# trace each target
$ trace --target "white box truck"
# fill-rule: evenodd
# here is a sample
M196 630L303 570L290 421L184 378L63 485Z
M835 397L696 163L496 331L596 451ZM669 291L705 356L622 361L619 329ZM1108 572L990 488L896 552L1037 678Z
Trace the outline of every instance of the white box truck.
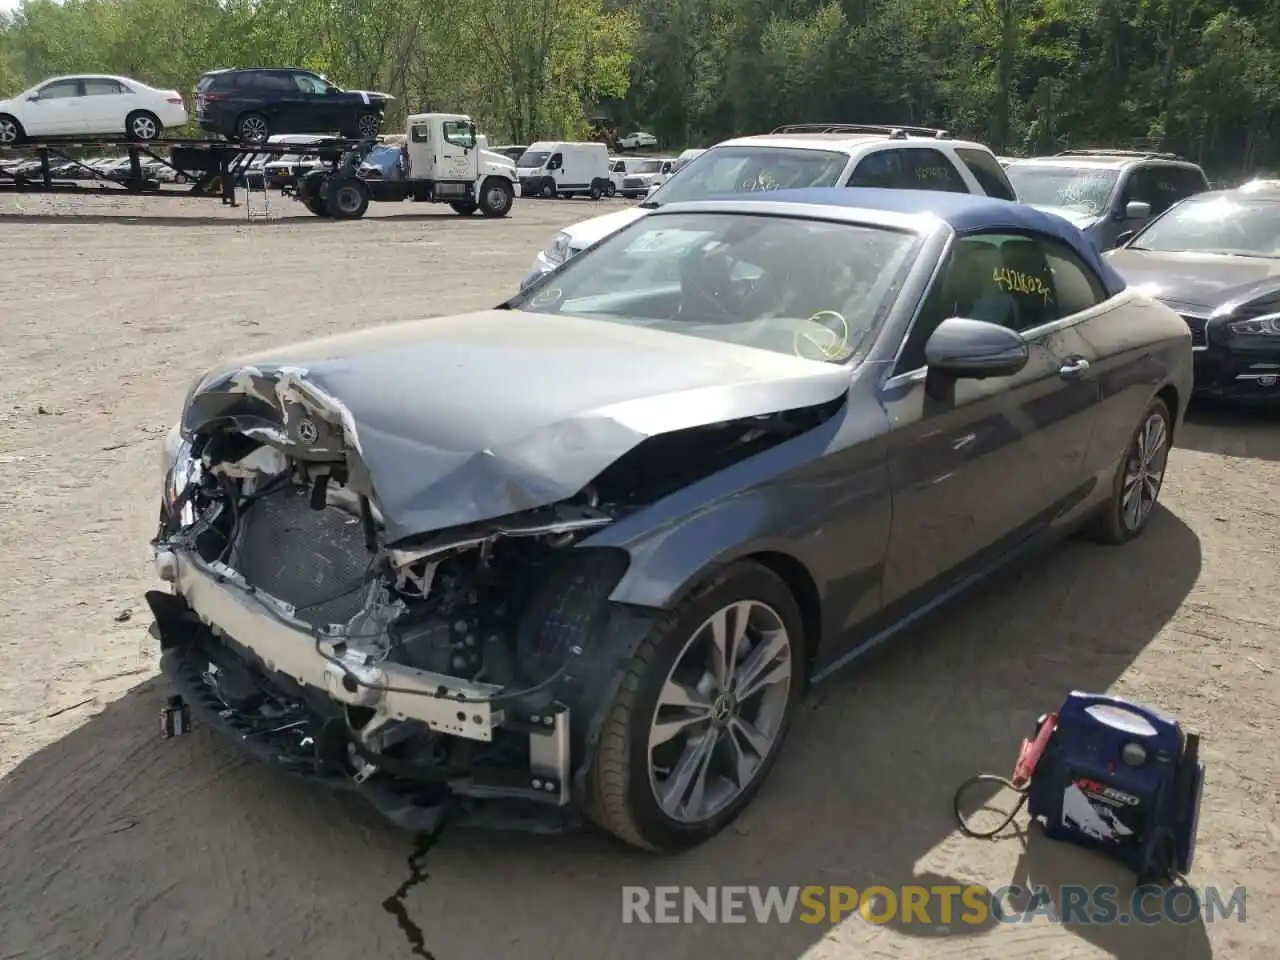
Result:
M608 147L604 144L592 142L535 142L529 147L515 164L523 197L568 198L578 195L589 195L593 200L608 195L610 180Z

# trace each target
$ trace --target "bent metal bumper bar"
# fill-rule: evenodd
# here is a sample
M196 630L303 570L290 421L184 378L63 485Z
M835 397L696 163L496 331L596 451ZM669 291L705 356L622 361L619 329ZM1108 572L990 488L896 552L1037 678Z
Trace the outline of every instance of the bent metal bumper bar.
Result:
M169 583L201 621L260 658L267 668L323 693L337 702L374 710L376 728L393 721L417 721L437 732L476 741L491 742L498 726L529 733L530 740L530 777L528 787L515 789L477 784L461 793L479 797L517 796L563 805L569 802L569 710L561 708L530 717L514 715L520 710L518 697L496 701L503 688L373 659L348 645L340 633L327 634L296 618L294 607L252 588L236 571L220 562L206 562L181 546L158 548L155 559L159 578Z

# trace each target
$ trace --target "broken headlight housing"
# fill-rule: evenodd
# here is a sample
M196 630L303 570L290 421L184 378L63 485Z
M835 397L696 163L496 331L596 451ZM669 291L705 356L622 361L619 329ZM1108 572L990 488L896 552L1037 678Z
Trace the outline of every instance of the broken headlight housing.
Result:
M567 232L562 231L557 233L545 250L544 257L550 263L557 266L563 263L572 256L571 239Z
M199 460L194 457L191 442L181 435L176 425L165 438L162 454L162 499L165 510L171 510L192 485L201 479L201 467ZM182 507L181 521L184 527L195 521L194 508L189 503Z
M1236 321L1228 324L1228 328L1233 335L1252 336L1280 336L1280 314L1272 314L1249 319Z

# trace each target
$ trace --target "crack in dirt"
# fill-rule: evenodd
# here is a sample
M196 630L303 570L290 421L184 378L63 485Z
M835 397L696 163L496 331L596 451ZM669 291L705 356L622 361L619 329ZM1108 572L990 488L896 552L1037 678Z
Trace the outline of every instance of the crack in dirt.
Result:
M426 881L429 876L425 869L425 857L438 841L442 830L438 827L433 831L419 834L415 837L414 846L406 861L409 872L408 878L382 904L383 909L394 917L409 946L412 955L430 960L436 960L435 955L426 949L424 932L409 916L405 901L410 890Z

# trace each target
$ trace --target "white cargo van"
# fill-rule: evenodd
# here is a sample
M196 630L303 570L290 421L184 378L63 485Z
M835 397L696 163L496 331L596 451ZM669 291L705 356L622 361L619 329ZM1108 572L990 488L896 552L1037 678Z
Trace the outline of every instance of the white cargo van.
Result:
M604 143L584 142L539 142L531 144L516 164L522 196L550 198L559 197L569 198L581 194L590 195L593 200L607 195L610 182L608 149Z

